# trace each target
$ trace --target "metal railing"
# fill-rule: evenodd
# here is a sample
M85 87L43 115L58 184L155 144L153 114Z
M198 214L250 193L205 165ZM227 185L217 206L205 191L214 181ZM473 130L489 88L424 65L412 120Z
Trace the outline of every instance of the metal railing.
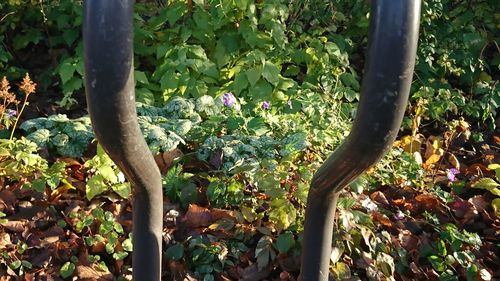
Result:
M396 137L405 111L413 73L418 35L420 12L420 0L373 0L371 11L368 55L362 85L360 101L352 130L347 138L324 163L313 177L307 203L300 280L308 281L328 280L334 218L339 191L380 159L388 151ZM96 137L107 153L125 174L133 186L133 237L134 241L133 262L133 280L160 280L161 267L162 193L160 173L140 131L136 117L133 65L133 0L85 0L84 5L84 30L85 82L88 107Z

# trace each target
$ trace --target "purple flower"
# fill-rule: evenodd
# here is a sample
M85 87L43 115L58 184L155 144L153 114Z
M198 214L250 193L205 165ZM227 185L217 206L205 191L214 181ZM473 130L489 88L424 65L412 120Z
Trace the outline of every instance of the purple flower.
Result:
M9 109L7 109L7 111L5 113L7 117L13 117L17 115L17 111Z
M224 106L228 107L232 107L236 102L236 98L234 96L231 92L228 92L223 95L223 102Z
M448 171L447 175L448 179L452 182L456 181L456 179L455 175L459 173L458 169L452 168Z
M293 109L292 103L291 99L290 101L289 99L287 103L290 109Z
M399 211L395 214L394 215L394 219L399 220L400 220L404 219L405 215L403 212Z
M264 109L268 109L270 108L270 104L269 101L266 101L262 102L261 108Z

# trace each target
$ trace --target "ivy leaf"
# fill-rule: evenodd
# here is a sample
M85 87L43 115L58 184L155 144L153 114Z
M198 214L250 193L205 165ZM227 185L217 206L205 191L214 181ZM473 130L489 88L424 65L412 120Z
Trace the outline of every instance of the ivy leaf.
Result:
M67 262L61 267L60 272L60 274L62 278L66 278L72 275L75 269L75 264L71 262Z

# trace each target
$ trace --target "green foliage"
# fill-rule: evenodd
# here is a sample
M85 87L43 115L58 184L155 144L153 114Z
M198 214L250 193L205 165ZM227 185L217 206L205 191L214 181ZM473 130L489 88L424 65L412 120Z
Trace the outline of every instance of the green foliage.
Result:
M498 46L493 42L498 41L498 33L494 33L498 27L495 22L495 2L490 0L474 1L474 9L470 9L468 2L454 3L448 0L423 1L422 11L421 31L416 68L418 83L414 86L415 90L412 100L423 99L427 104L428 116L434 119L442 120L450 113L457 115L462 113L481 122L486 121L494 128L496 112L500 104L500 90L497 83L492 77L498 76L499 65Z
M62 183L71 188L73 188L70 183L66 179L66 163L64 162L57 161L51 165L48 169L40 171L42 176L32 181L32 186L36 191L44 193L45 187L48 186L52 190L54 190Z
M27 138L36 143L41 148L46 148L57 153L58 154L73 157L81 157L90 142L94 137L91 126L89 117L83 117L76 119L70 119L65 115L59 114L57 115L52 115L47 118L43 117L25 121L25 122L19 127L27 132Z
M191 181L192 174L182 173L182 169L180 165L176 165L169 170L167 174L163 179L163 185L165 192L169 199L175 201L179 201L182 203L183 207L187 207L190 203L194 203L198 201L197 189L196 185Z
M68 0L58 1L50 0L41 4L36 1L14 1L1 2L0 9L4 12L0 26L0 32L3 44L0 48L0 64L4 63L7 67L0 67L0 74L19 79L18 73L24 73L23 68L32 61L36 59L38 63L48 65L37 77L42 90L58 81L64 95L60 103L62 106L69 107L76 104L76 100L71 95L83 87L83 62L81 36L81 30L83 11L80 1L72 1ZM34 46L39 50L46 50L49 55L32 52ZM20 54L23 54L23 59L19 60Z
M9 140L5 139L0 139L0 177L6 178L12 180L17 180L35 175L40 171L43 171L47 169L47 161L37 154L38 147L35 143L25 138Z
M101 146L98 145L97 150L97 155L85 162L84 166L88 168L91 175L87 181L86 188L86 195L88 200L91 200L95 197L111 189L113 191L123 198L128 198L131 193L130 183L125 182L125 177L124 175L104 151Z

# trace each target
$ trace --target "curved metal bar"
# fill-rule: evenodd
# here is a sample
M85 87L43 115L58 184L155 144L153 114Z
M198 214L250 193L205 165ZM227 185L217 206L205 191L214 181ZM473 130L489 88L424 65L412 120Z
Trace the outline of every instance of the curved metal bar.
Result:
M133 186L133 239L134 243L133 260L133 280L160 280L161 266L161 244L163 201L160 172L151 154L140 130L137 119L135 99L133 68L133 0L85 0L84 5L84 25L83 30L85 70L85 82L88 108L94 131L99 142L114 162L119 166Z
M352 130L346 139L323 164L313 177L308 197L304 230L304 237L300 280L328 280L334 217L339 191L380 160L390 148L396 137L404 115L411 85L417 47L421 0L372 0L368 52L359 105Z

